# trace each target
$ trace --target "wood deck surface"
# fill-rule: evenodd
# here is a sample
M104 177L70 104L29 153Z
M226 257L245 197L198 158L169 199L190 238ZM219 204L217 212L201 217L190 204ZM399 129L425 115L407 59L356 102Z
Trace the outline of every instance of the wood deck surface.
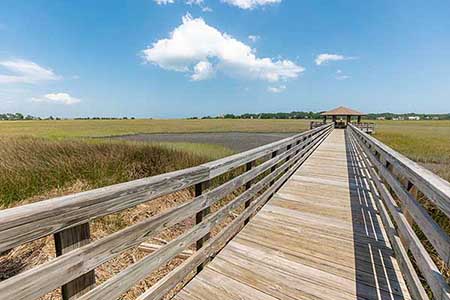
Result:
M330 135L240 233L192 280L173 298L177 300L249 300L322 299L332 300L339 299L411 299L408 292L379 217L365 178L361 174L353 152L346 139L344 130L334 130Z

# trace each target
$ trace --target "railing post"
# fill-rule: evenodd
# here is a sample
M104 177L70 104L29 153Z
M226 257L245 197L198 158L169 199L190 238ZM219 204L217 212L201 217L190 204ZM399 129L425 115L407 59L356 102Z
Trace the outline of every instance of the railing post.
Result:
M203 191L207 189L209 186L210 182L209 180L196 184L195 187L195 197L202 195ZM208 207L203 210L197 213L196 216L196 224L198 224L202 222L205 216L206 217L210 212L210 207ZM203 247L204 242L208 240L210 237L210 232L196 242L196 250L198 250ZM197 267L197 273L201 272L202 268L203 269L205 262Z
M405 179L403 183L407 191L412 197L418 201L418 191L414 184L407 179ZM403 214L404 214L407 221L411 226L411 228L414 224L414 220L413 218L406 207L407 206L402 206Z
M298 149L295 151L295 155L297 155L300 151L300 149ZM295 145L298 146L299 145L301 141L299 140L298 140Z
M251 161L246 164L245 172L246 170L246 172L251 170L254 166L255 165L255 161ZM250 181L246 183L245 188L245 190L251 189L250 188L253 182L253 180L250 180ZM245 208L248 208L250 206L252 199L251 199L245 202ZM250 217L244 221L244 225L245 225L249 222L250 218Z
M288 162L290 160L291 156L292 155L288 155L286 159L285 158L285 162ZM289 144L286 149L286 151L288 151L292 148L292 144Z
M66 229L54 234L56 256L60 256L85 245L90 242L90 230L89 223L85 223L74 227ZM69 282L61 287L62 300L70 300L77 299L95 286L95 271L93 270Z
M278 152L277 150L275 151L273 151L271 155L271 158L275 158L277 156ZM271 167L270 172L271 173L275 171L276 169L276 165L275 165ZM275 183L275 179L271 181L270 184L271 185L273 185Z

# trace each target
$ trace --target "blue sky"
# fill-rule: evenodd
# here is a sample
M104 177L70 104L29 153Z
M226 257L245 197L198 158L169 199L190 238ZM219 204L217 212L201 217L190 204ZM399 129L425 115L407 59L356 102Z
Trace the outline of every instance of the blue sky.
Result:
M377 1L232 0L40 1L2 0L0 4L0 112L21 112L41 116L56 115L65 117L88 116L126 116L167 118L232 113L307 110L319 111L343 105L367 112L450 112L450 1Z

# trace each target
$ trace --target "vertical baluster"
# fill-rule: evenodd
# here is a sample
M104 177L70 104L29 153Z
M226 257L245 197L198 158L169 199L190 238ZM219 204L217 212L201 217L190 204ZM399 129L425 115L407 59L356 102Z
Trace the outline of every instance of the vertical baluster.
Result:
M204 181L206 182L202 182L195 185L195 197L202 195L203 191L209 188L210 181ZM206 217L210 212L210 207L208 207L203 210L197 213L196 216L196 224L198 224L202 222L205 216ZM208 240L210 237L210 232L196 242L196 249L198 250L203 247L204 242ZM197 269L197 273L201 272L206 262L204 262L204 263L198 266Z
M278 152L277 150L275 151L273 151L271 155L271 158L275 158L277 156ZM274 172L276 169L276 165L275 165L271 167L270 173ZM271 181L270 184L271 185L273 185L275 183L275 179Z
M251 161L246 164L246 172L251 170L254 166L255 165L255 161ZM254 180L250 180L250 181L246 183L245 187L245 191L246 190L250 189L251 185L252 185ZM251 199L245 202L245 208L248 208L250 206L252 199ZM247 224L249 222L250 218L250 217L244 221L244 224Z
M287 150L285 151L289 151L292 147L292 144L290 144L287 146ZM291 158L291 155L288 155L286 159L286 162L290 160L289 159Z
M300 151L300 149L298 149L295 151L295 155L297 155ZM295 145L298 146L299 145L301 141L299 140L298 140Z
M403 183L406 189L410 194L410 195L418 201L418 191L414 184L407 179L405 179ZM414 221L413 218L406 207L403 207L403 212L408 223L412 226L414 225Z
M74 227L69 228L57 233L54 236L56 256L60 256L85 245L90 242L90 230L89 223L85 223ZM61 287L62 300L70 300L77 299L95 286L95 272L93 270L75 279Z

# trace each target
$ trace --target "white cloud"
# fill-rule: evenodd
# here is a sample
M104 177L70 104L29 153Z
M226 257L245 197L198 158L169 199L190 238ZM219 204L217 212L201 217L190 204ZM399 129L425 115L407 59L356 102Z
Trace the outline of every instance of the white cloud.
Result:
M321 65L326 63L329 61L337 61L346 60L355 59L355 57L347 57L342 55L336 54L332 54L324 53L317 55L317 56L315 60L316 65Z
M238 7L242 9L253 9L259 6L281 3L282 0L222 0L222 2Z
M61 77L57 75L50 69L41 66L31 61L24 60L20 59L15 59L17 60L0 61L0 67L1 67L9 72L9 74L0 74L0 83L35 83L41 81L59 80Z
M210 62L206 61L202 61L195 65L194 70L194 74L192 74L191 79L195 81L203 80L211 78L214 74L214 70L212 65Z
M286 88L286 86L285 85L281 85L279 86L272 86L268 87L268 89L267 90L272 93L279 93L283 92Z
M250 41L254 43L255 42L259 40L260 38L260 36L258 35L249 35L248 38Z
M199 70L207 66L208 74L212 72L220 72L232 77L263 80L271 82L275 82L298 77L299 73L303 72L304 68L289 60L273 60L269 58L257 58L254 49L209 25L201 18L194 19L188 14L182 18L182 24L172 31L169 38L162 39L142 51L143 59L147 62L154 63L164 69L193 74L192 79L203 80L202 76L198 77ZM205 79L211 77L206 75Z
M67 93L51 93L43 96L39 98L34 98L34 96L31 100L32 102L43 103L51 103L58 104L71 105L76 104L81 102L81 99L73 97Z

